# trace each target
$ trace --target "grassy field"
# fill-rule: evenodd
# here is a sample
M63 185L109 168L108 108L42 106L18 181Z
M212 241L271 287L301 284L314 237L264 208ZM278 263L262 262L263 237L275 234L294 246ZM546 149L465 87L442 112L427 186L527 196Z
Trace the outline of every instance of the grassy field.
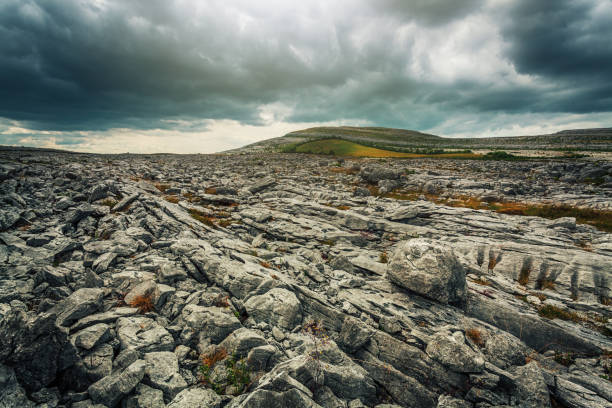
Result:
M419 158L428 157L451 158L477 158L481 155L470 153L462 153L422 154L398 152L370 147L345 140L337 139L322 139L301 144L291 147L288 151L300 153L323 154L327 154L339 156L366 157L374 157L381 158L385 157L396 158Z

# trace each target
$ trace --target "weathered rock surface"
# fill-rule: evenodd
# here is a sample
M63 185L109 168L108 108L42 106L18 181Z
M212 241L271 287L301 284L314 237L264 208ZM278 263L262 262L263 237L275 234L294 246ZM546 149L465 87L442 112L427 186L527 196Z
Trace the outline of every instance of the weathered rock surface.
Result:
M444 303L460 303L465 302L467 288L464 269L452 251L433 241L419 238L407 241L397 246L389 261L387 275L390 281L402 287Z
M502 214L495 210L508 202L536 204L546 202L603 211L612 209L612 165L592 160L563 160L514 162L456 160L347 160L331 167L327 158L278 154L107 156L4 149L0 159L0 405L49 408L318 407L578 407L610 407L612 398L610 376L612 272L612 235L572 216L553 219ZM603 183L596 186L580 181L595 177ZM472 209L459 206L469 196Z

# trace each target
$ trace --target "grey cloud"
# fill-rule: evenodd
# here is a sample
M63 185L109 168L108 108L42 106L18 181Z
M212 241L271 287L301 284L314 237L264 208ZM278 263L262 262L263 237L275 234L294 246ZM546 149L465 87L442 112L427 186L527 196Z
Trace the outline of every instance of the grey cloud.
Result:
M32 129L69 131L120 128L148 129L152 128L205 129L207 119L232 119L249 124L262 124L258 109L265 104L278 103L295 108L288 121L354 120L385 126L414 128L425 130L439 125L450 116L476 112L491 114L498 112L609 112L612 105L611 57L612 18L594 15L595 1L519 1L497 11L483 0L378 1L278 2L273 9L248 0L226 2L221 0L185 2L158 0L87 2L72 0L4 0L0 8L0 117L22 121ZM449 61L432 59L421 62L414 49L420 30L443 30L450 25L462 24L462 18L486 13L499 25L506 44L505 54L519 72L535 76L532 84L507 83L499 86L497 77L443 80L415 77L408 67L418 62L428 71ZM405 34L406 27L417 25L415 30Z
M485 3L484 0L455 0L451 2L444 0L414 0L410 1L400 0L382 0L375 3L377 7L381 7L400 18L414 20L420 23L428 25L437 25L447 23L465 16L479 9Z

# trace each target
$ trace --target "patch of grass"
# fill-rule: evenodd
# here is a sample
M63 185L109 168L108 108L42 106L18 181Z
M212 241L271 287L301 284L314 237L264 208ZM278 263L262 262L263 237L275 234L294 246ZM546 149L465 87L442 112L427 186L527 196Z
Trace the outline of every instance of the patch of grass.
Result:
M166 190L171 187L170 184L155 183L154 185L160 192L165 193Z
M484 279L480 278L477 279L472 281L475 283L479 285L486 286L491 286L491 283L488 281Z
M612 232L612 211L577 207L565 204L558 204L546 205L548 204L533 205L514 203L511 205L503 205L497 212L505 214L531 216L535 216L550 219L556 219L564 217L574 217L577 223L591 225L601 230L608 232Z
M216 226L213 218L207 215L202 212L195 209L191 209L188 211L191 217L200 222L210 227L215 228Z
M477 346L482 347L485 345L485 341L482 337L482 333L480 329L476 328L470 328L465 331L466 336L472 340Z
M177 204L179 201L179 200L178 196L174 195L168 195L164 196L164 198L165 200L171 203Z
M338 205L338 206L331 204L327 203L323 203L323 205L343 211L351 209L349 208L351 207L344 205Z
M226 367L228 370L228 376L227 380L229 385L232 385L235 389L234 394L240 394L247 388L250 383L250 371L246 363L246 359L236 360L234 356L233 356L226 361Z
M606 232L612 232L612 211L578 207L565 204L531 204L515 202L487 203L475 197L460 195L449 197L443 197L433 194L424 194L423 192L415 190L409 190L407 191L396 191L384 194L382 197L400 200L405 200L416 201L423 195L426 200L441 205L446 205L452 207L479 209L487 209L502 214L528 216L535 216L548 219L556 219L566 217L574 217L577 224L587 224ZM373 196L380 195L377 186L367 186Z
M447 152L440 150L436 150L432 151L428 150L422 153L413 153L388 150L380 148L372 147L342 139L328 138L330 139L321 139L310 141L296 145L292 145L284 148L284 152L299 153L322 154L359 157L373 157L384 158L388 157L403 158L421 158L425 157L444 158L478 158L482 156L473 153L461 152Z
M192 203L196 201L199 201L199 197L194 194L195 193L190 192L186 192L182 194L188 202Z
M217 224L221 227L226 228L235 222L234 220L230 219L220 219L222 220L218 220Z
M110 208L114 207L117 203L117 201L113 199L108 198L99 202L100 205L106 206Z
M511 154L504 151L494 151L486 154L482 156L483 161L484 160L507 160L509 161L520 160L524 159L522 157Z
M232 394L237 395L246 390L250 382L251 373L244 359L237 360L235 356L228 357L226 348L219 347L213 352L202 357L202 365L200 366L201 382L209 386L218 394L222 394L228 391L228 387L233 386ZM215 365L225 359L225 366L227 370L227 376L224 380L217 382L211 381L211 374Z
M386 252L381 252L379 255L379 262L384 264L388 263L388 256Z
M577 322L576 323L585 321L586 319L577 313L565 310L555 306L551 305L544 305L538 309L538 314L542 317L549 319L559 319L568 321Z
M337 243L335 242L337 241L329 239L331 240L321 240L320 243L324 245L333 246Z
M137 308L139 313L142 314L147 313L154 310L154 305L153 298L152 294L147 294L143 295L136 296L131 302L130 300L129 306Z

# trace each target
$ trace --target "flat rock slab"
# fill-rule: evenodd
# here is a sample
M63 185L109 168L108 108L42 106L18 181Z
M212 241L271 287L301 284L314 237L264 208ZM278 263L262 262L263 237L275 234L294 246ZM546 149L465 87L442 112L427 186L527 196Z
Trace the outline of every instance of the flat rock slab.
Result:
M117 335L121 343L122 350L129 349L134 349L145 353L159 351L171 351L174 347L174 339L167 330L150 318L134 316L132 317L125 317L117 319Z

